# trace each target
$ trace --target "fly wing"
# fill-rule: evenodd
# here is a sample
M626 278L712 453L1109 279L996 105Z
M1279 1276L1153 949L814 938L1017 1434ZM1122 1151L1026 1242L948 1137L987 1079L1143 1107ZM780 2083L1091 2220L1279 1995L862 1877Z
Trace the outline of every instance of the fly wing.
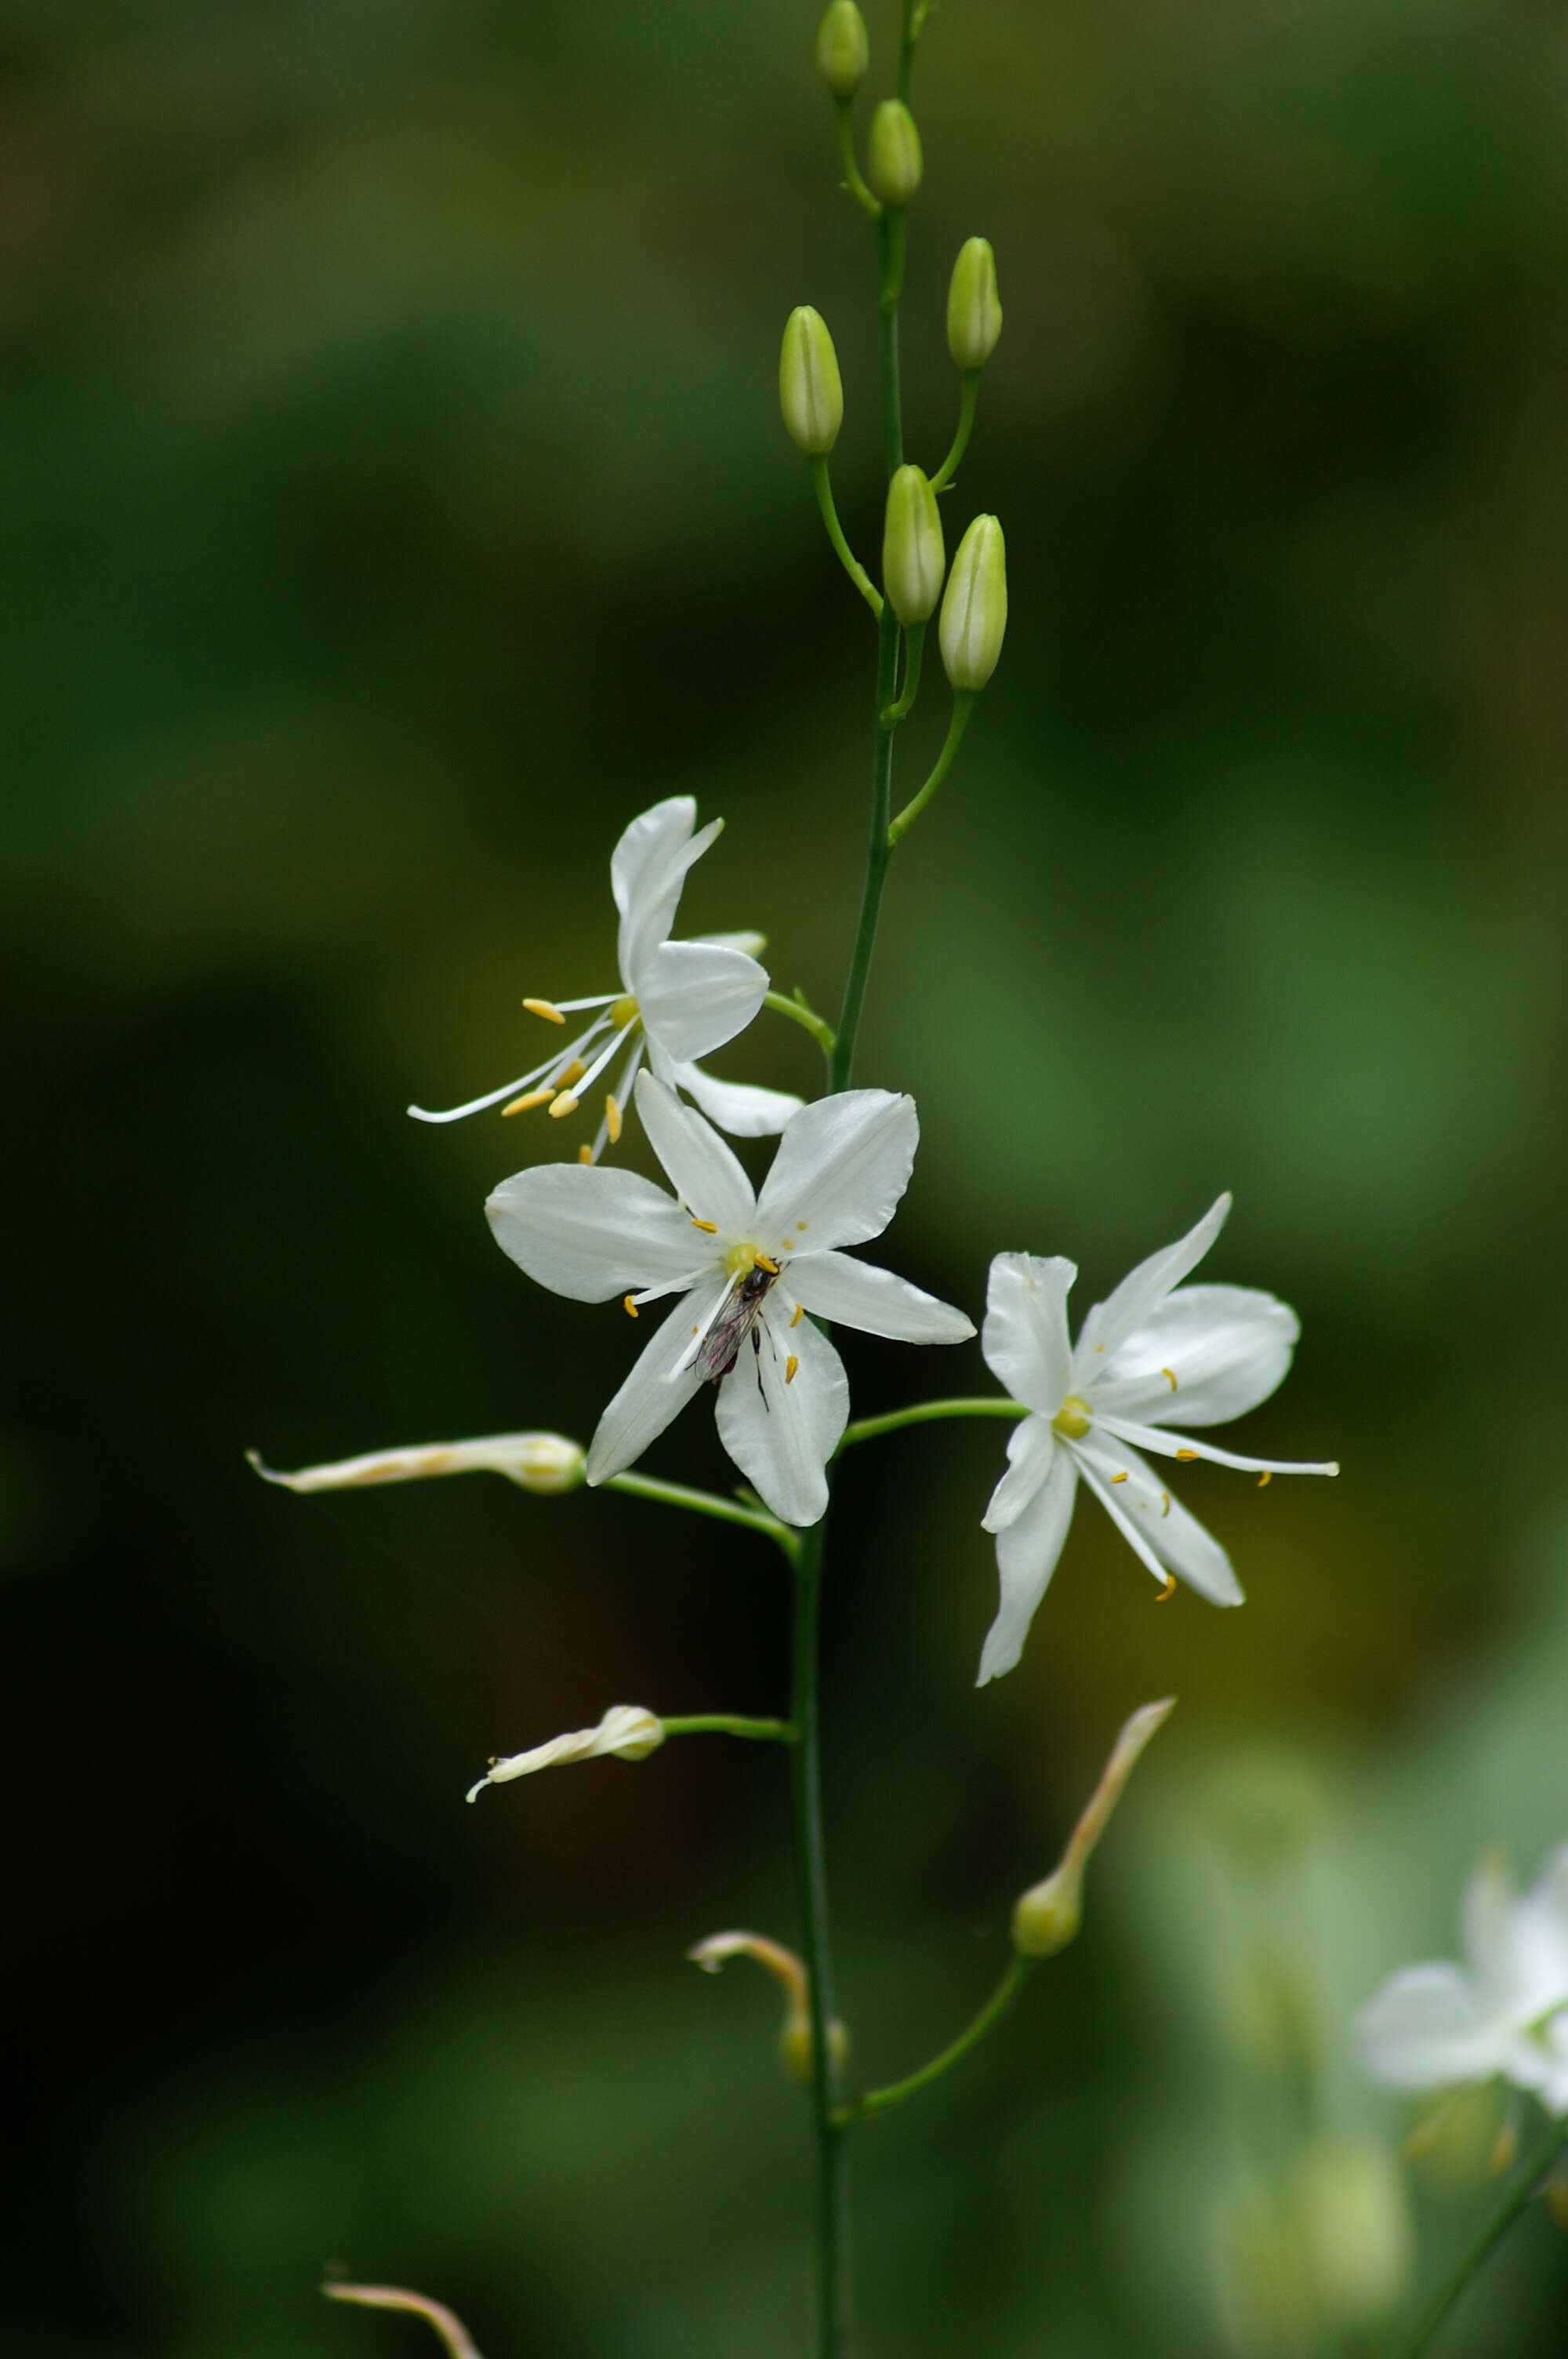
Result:
M694 1364L698 1376L717 1382L728 1372L757 1318L763 1296L747 1286L747 1274L739 1277L709 1325Z

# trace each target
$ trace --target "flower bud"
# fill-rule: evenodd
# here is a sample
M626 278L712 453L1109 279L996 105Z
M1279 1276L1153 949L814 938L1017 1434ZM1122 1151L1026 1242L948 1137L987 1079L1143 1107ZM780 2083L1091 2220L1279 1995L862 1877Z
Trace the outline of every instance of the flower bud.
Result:
M847 99L854 94L868 70L869 40L864 18L854 0L830 0L816 34L816 55L818 71L835 98Z
M1012 1935L1015 1948L1025 1957L1044 1958L1054 1955L1074 1939L1081 1922L1083 1873L1087 1861L1144 1746L1173 1709L1173 1698L1142 1707L1126 1721L1094 1794L1081 1816L1058 1866L1048 1878L1022 1896L1013 1910Z
M555 1495L580 1486L586 1476L586 1453L578 1442L551 1432L525 1432L395 1449L287 1473L267 1468L254 1451L247 1453L249 1462L265 1480L301 1493L341 1488L363 1487L473 1471L493 1471L536 1495Z
M609 1708L598 1727L559 1736L520 1755L493 1759L486 1775L470 1788L466 1799L471 1803L486 1785L506 1782L547 1767L612 1754L632 1762L643 1760L665 1741L665 1728L657 1717L643 1707L619 1706Z
M954 690L979 691L988 683L1000 657L1007 619L1005 547L1001 527L994 516L981 515L972 520L955 554L942 606L939 631L942 658Z
M945 571L945 549L937 500L927 477L917 465L900 466L890 483L886 506L881 573L886 594L900 623L906 627L926 623L935 609Z
M1002 323L993 249L988 240L975 235L965 242L955 263L950 283L947 308L947 341L952 360L960 370L970 371L982 367L996 347Z
M831 451L843 419L843 394L836 352L825 321L812 307L801 306L791 313L784 334L780 364L780 401L784 425L796 448L807 458L825 457Z
M919 187L923 171L923 155L918 131L909 109L899 100L885 100L877 106L871 117L869 136L867 177L875 194L888 207L903 207L911 201Z

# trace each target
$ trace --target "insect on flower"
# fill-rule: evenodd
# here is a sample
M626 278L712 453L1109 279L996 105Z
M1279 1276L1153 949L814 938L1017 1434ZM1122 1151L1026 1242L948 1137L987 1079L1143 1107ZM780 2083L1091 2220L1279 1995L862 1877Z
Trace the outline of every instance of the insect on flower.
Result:
M695 1364L698 1374L717 1384L732 1372L748 1334L755 1355L760 1364L762 1337L758 1321L765 1299L781 1274L779 1265L759 1256L753 1266L740 1276L708 1327ZM765 1409L768 1406L758 1365L757 1379Z

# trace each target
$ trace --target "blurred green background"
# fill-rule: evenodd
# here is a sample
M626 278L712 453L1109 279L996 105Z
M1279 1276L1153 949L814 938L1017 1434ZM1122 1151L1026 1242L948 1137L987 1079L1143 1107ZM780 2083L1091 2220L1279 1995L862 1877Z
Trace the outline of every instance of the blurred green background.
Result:
M834 472L848 532L868 556L879 533L872 268L795 0L528 7L489 0L14 0L0 38L7 1004L10 1348L0 1479L7 1634L5 1929L19 2082L0 2310L16 2359L418 2359L426 2330L321 2303L323 2265L424 2287L462 2312L488 2359L795 2359L807 2343L805 2122L773 2060L774 1995L742 1965L710 1984L681 1953L720 1925L794 1935L781 1764L768 1750L698 1741L461 1801L482 1762L635 1700L670 1712L781 1707L787 1598L766 1544L609 1495L534 1500L490 1479L307 1501L264 1490L244 1467L538 1424L586 1437L627 1361L626 1322L541 1294L494 1251L479 1206L518 1162L576 1145L527 1122L420 1129L402 1111L493 1087L537 1054L521 996L601 990L611 972L607 853L637 810L682 790L730 822L683 903L682 929L764 927L775 981L836 1005L860 886L872 644L775 415L778 331L809 299L836 332L850 407ZM1245 1613L1170 1605L1087 1505L1018 1672L973 1690L996 1575L978 1519L1000 1459L994 1425L911 1434L846 1462L827 1611L829 1830L843 2004L868 2080L892 2078L944 2043L1000 1972L1013 1895L1047 1870L1125 1712L1181 1695L1092 1872L1086 1930L968 2072L859 2138L854 2159L864 2358L1369 2354L1491 2201L1485 2104L1407 2165L1405 2111L1357 2083L1348 2019L1393 1965L1450 1950L1462 1878L1494 1839L1527 1875L1568 1826L1563 917L1568 39L1560 9L1462 0L950 1L932 21L914 90L928 176L910 227L907 439L935 464L956 408L941 306L960 239L992 236L1007 320L950 517L994 508L1009 534L1011 629L955 777L897 861L858 1078L916 1093L925 1143L887 1259L977 1313L996 1249L1072 1254L1083 1306L1231 1186L1238 1208L1206 1275L1275 1289L1303 1314L1297 1372L1238 1446L1346 1463L1337 1485L1184 1475L1250 1591ZM1536 2206L1454 2336L1473 2359L1563 2348L1568 2248ZM858 1406L987 1386L977 1346L929 1357L851 1340ZM769 1018L715 1070L814 1088L811 1043ZM652 1472L724 1484L709 1418L692 1412L649 1454ZM946 725L939 679L906 732L909 788ZM874 0L872 95L885 89L897 12Z

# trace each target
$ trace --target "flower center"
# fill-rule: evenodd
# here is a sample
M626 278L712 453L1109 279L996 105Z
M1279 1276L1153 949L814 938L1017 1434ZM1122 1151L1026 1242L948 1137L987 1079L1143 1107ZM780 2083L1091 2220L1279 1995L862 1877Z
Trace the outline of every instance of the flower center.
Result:
M628 994L614 1001L608 1011L612 1028L619 1032L633 1025L639 1019L640 1010L637 998Z
M1053 1430L1065 1440L1080 1439L1090 1430L1093 1421L1092 1412L1087 1400L1078 1396L1067 1395L1052 1421Z
M731 1279L742 1277L755 1267L761 1266L773 1275L777 1275L780 1265L780 1258L765 1254L753 1241L736 1241L727 1252L724 1265Z

